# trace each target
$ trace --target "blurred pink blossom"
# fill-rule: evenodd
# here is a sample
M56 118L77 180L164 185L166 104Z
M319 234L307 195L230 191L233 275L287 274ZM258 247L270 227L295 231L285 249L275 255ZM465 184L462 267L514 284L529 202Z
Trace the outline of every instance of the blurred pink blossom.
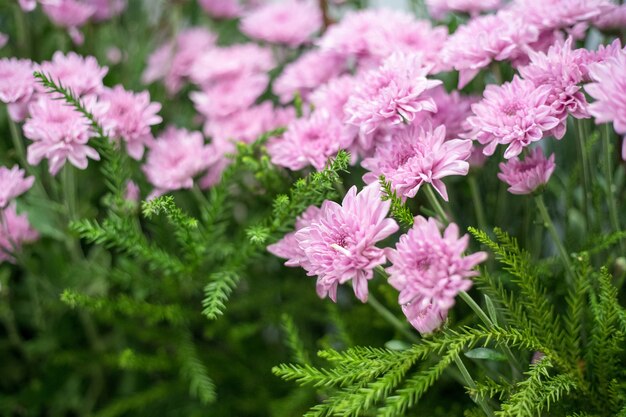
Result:
M15 203L11 203L8 207L4 208L0 211L0 264L3 262L15 262L14 254L20 251L24 243L29 243L39 239L39 234L31 227L26 214L18 214Z
M517 158L513 158L504 163L499 164L500 171L497 175L499 179L509 185L508 191L513 194L523 195L531 193L541 186L547 184L555 168L554 157L553 153L547 160L540 147L535 148L521 161Z
M12 200L24 193L31 188L35 180L34 176L25 177L25 171L16 165L15 165L10 169L0 165L0 209L4 209Z

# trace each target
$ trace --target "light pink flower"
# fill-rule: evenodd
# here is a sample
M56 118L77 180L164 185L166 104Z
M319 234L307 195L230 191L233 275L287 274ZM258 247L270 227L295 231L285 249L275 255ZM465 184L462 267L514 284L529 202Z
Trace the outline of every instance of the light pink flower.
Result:
M7 34L0 32L0 48L4 47L7 43L9 39L9 37Z
M158 47L148 56L147 65L141 76L142 83L149 84L166 77L171 68L171 64L175 51L175 42L171 41L170 42L166 42Z
M337 117L341 121L345 120L347 116L343 110L357 82L353 76L345 75L333 79L318 88L311 93L308 101L317 109L325 108L331 116Z
M35 179L33 176L25 177L25 171L21 169L16 165L9 169L3 166L0 166L0 209L4 209L8 205L10 201L19 196L31 188Z
M583 48L575 50L575 60L583 75L583 82L590 82L591 80L589 73L589 66L593 64L603 62L620 54L622 50L620 39L615 39L611 44L605 45L599 45L597 51L588 50Z
M87 145L89 139L95 135L91 127L90 121L75 109L61 101L43 96L29 106L30 117L23 126L24 135L34 142L27 148L27 159L29 164L38 165L43 158L48 159L50 174L56 175L68 159L72 165L80 169L86 169L88 164L87 157L99 161L99 155L96 150Z
M84 37L79 30L95 13L97 8L92 5L75 0L59 0L58 2L42 4L44 13L48 16L53 23L57 25L68 29L69 34L75 44L80 45L84 42Z
M287 259L284 266L295 267L300 267L302 261L306 261L306 256L304 250L299 245L295 236L297 231L309 226L320 217L321 212L320 208L313 206L309 206L301 215L297 217L294 231L286 234L281 240L273 244L267 246L267 251L278 257Z
M60 50L53 54L52 60L43 62L40 67L40 71L48 76L53 80L60 83L65 87L71 89L76 96L83 96L88 94L99 93L103 87L103 79L108 71L108 67L100 67L95 58L91 56L83 57L73 52L69 52L65 56ZM45 91L44 86L39 86L40 91Z
M295 119L289 126L281 138L274 138L269 141L267 148L273 164L286 167L292 170L298 170L312 164L318 171L323 169L328 159L336 154L339 149L345 149L351 144L353 137L344 129L344 125L336 119L331 117L327 111L323 109L315 111L309 118Z
M199 132L191 132L185 129L179 129L171 126L154 141L149 150L146 163L142 168L149 182L155 186L157 195L169 191L192 188L193 184L193 179L208 167L214 159L209 147L205 145L203 135Z
M428 333L435 329L454 304L456 295L461 291L467 291L472 285L471 277L479 274L473 269L487 258L486 252L477 252L467 256L462 255L468 249L469 235L459 236L459 227L452 222L441 234L439 223L433 218L426 219L417 215L413 226L406 234L400 237L395 249L387 249L386 253L392 265L387 270L390 276L389 283L400 292L398 300L399 304L412 307L407 311L411 323L426 319L422 324Z
M538 40L539 32L536 27L523 21L521 17L506 10L503 10L494 15L487 15L474 18L464 25L460 26L449 38L442 52L444 61L451 67L459 71L459 79L458 86L462 88L470 82L478 73L482 69L488 66L493 61L515 60L522 56L526 56L528 45Z
M334 54L317 50L313 50L304 54L296 61L287 65L281 74L273 83L273 91L280 99L282 103L287 103L293 100L296 93L299 93L304 100L307 100L310 92L343 72L346 66L345 59Z
M616 5L618 4L611 4L609 9L595 18L593 20L593 24L597 27L603 30L620 29L626 26L626 4Z
M482 12L497 9L500 5L500 0L426 0L426 4L430 15L436 19L443 19L448 12L463 12L468 13L473 16L477 15Z
M151 126L161 123L162 119L157 113L162 109L159 103L150 103L150 97L148 92L135 93L125 90L120 84L110 89L105 89L99 97L110 105L103 119L113 127L109 133L112 139L121 139L125 141L128 154L134 159L140 160L144 152L144 147L149 145L153 139L151 131Z
M448 200L447 190L441 178L453 175L467 175L469 168L468 160L472 146L472 141L463 139L445 140L445 126L440 126L434 129L429 127L425 129L417 125L413 125L400 128L393 132L389 141L381 143L376 147L375 155L362 161L362 166L370 171L363 179L369 183L376 183L380 175L383 174L402 198L413 198L423 184L429 183L434 187L444 200Z
M540 147L536 147L529 153L522 162L517 158L513 158L504 163L499 164L500 171L497 176L502 181L509 185L508 191L513 194L522 195L531 193L541 186L547 184L555 168L554 157L554 153L547 160Z
M190 93L190 98L194 102L196 110L207 118L221 117L225 117L233 113L244 110L254 104L256 100L266 89L269 82L269 78L267 74L259 73L253 74L241 75L233 78L225 79L204 88L203 92L194 92Z
M313 34L322 28L322 15L316 3L312 1L304 1L288 0L281 3L269 3L254 10L243 18L240 23L240 30L246 35L253 39L273 43L284 44L291 47L296 47L307 42Z
M437 107L437 112L425 114L424 121L430 121L433 126L445 125L446 129L446 139L452 139L457 138L467 130L467 118L472 115L471 105L479 101L481 98L474 96L463 96L457 91L453 91L448 94L443 86L439 86L429 91Z
M512 12L518 15L527 22L538 27L542 30L550 30L564 28L569 28L582 24L584 28L588 22L605 13L610 11L611 7L610 1L606 0L516 0L511 7Z
M612 122L616 132L621 135L626 135L626 49L622 49L615 57L607 59L606 61L594 64L589 66L589 74L593 82L584 86L587 93L596 100L589 105L589 111L591 115L595 117L596 124ZM622 158L626 160L626 142L624 140L622 150Z
M579 84L583 81L583 73L578 63L577 54L571 49L572 37L563 44L558 44L551 46L547 53L531 51L529 55L531 60L529 65L519 68L519 72L524 79L532 81L536 87L547 86L551 90L545 103L553 107L553 115L561 121L552 133L558 140L564 136L566 128L566 120L569 113L576 118L585 118L589 117L587 102Z
M124 195L124 200L130 203L137 204L140 199L140 189L138 185L132 180L127 180L126 187Z
M379 184L371 184L357 194L356 187L352 187L347 193L341 205L331 201L325 201L318 219L313 221L310 225L297 231L295 237L306 258L299 261L309 276L317 276L317 293L322 298L328 296L335 302L338 285L351 280L355 294L359 300L366 303L368 295L368 282L373 276L373 269L386 261L383 249L378 248L374 245L399 230L395 220L386 218L390 205L390 201L382 202Z
M237 0L199 0L200 6L211 16L217 18L223 18L227 19L234 18L240 16L243 10L239 1Z
M472 130L467 136L478 140L482 145L486 145L484 149L485 155L492 155L497 145L509 145L503 156L507 159L519 155L524 147L543 138L545 134L555 128L561 121L554 116L552 107L546 103L551 91L549 86L542 86L536 87L532 81L523 80L515 75L514 80L500 86L488 85L485 90L483 100L471 106L475 115L468 118L468 124Z
M36 0L18 0L19 4L23 11L27 12L31 12L32 11L36 8L37 2Z
M410 324L423 335L428 335L439 329L447 318L448 310L441 309L431 304L424 307L418 302L410 303L400 305L402 310Z
M386 59L381 67L367 72L361 81L356 84L353 94L346 104L345 111L348 115L347 123L358 126L362 134L370 134L383 124L397 124L413 120L417 114L423 111L436 113L437 109L434 100L424 93L442 83L442 81L426 79L430 66L424 66L419 55L406 55L397 53Z
M94 21L102 21L107 20L122 13L126 9L127 5L127 0L88 0L85 2L95 8L94 13L92 17Z
M36 86L36 80L33 75L33 71L37 68L30 60L13 58L2 58L0 61L0 101L9 104L11 103L26 102L31 98Z
M8 207L4 208L0 211L0 264L5 261L13 263L15 262L14 254L20 251L24 243L32 242L38 239L39 235L30 225L26 214L17 214L15 203L11 203Z
M202 86L221 81L226 78L232 78L253 73L265 73L276 65L270 50L251 43L247 44L239 44L221 48L213 48L206 51L198 57L189 70L191 80L198 85Z

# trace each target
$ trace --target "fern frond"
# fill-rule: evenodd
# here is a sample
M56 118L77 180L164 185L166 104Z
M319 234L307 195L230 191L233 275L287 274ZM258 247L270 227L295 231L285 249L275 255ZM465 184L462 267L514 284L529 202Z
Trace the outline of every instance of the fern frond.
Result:
M282 328L286 336L286 343L290 350L296 362L303 365L307 364L311 364L308 354L304 346L304 344L300 336L292 317L287 314L282 314Z
M240 275L232 271L220 271L212 274L209 279L209 283L205 286L204 291L205 296L202 301L203 309L202 314L213 320L222 315L225 308L225 304L240 279Z
M410 229L413 225L414 217L410 210L398 195L392 186L391 182L386 180L385 176L382 175L378 178L383 192L382 199L384 201L391 200L390 213L396 221L407 229Z
M193 398L197 398L202 404L208 404L216 400L215 386L201 360L198 358L191 334L188 333L179 340L178 357L181 366L180 370L183 377L189 381L189 391Z
M154 355L139 354L128 348L122 351L119 355L114 356L114 362L120 369L138 371L149 372L162 371L172 369L172 362L165 354L161 353Z
M151 405L168 396L172 389L172 384L162 383L160 384L155 384L149 389L120 398L120 399L109 404L104 408L94 413L94 417L117 417L131 414L146 407L147 405Z

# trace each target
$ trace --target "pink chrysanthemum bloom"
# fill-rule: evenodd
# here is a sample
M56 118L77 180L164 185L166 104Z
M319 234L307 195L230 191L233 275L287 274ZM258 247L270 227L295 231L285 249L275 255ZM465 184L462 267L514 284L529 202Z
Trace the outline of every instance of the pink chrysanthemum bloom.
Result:
M299 245L295 236L297 231L310 226L312 222L318 220L321 212L320 208L314 206L310 206L296 219L294 232L288 233L279 241L266 247L269 253L287 260L284 265L290 267L300 267L302 262L306 262L306 256L304 250Z
M211 16L215 18L222 19L226 19L235 18L241 15L243 8L238 0L199 0L200 6Z
M345 75L340 77L334 78L327 83L319 87L310 94L309 101L316 109L324 108L332 115L343 121L347 116L343 110L357 82L355 78L349 75Z
M475 115L467 119L468 124L472 131L466 136L478 140L482 145L486 145L484 149L485 155L492 155L499 144L508 145L503 157L507 159L519 155L523 149L531 143L540 140L560 123L559 119L553 115L554 110L546 102L551 92L551 87L545 85L536 87L532 81L524 80L516 76L512 81L499 86L495 85L488 85L485 90L483 100L471 106Z
M358 126L362 134L370 134L383 124L397 124L408 121L412 121L418 113L424 111L436 113L437 109L434 100L425 92L443 83L439 80L432 80L425 78L431 67L424 66L420 55L406 55L398 53L386 59L381 67L366 73L360 83L356 85L353 94L346 104L345 111L348 116L347 123Z
M426 0L426 5L431 16L436 19L443 19L447 13L454 12L464 12L474 16L478 15L482 12L496 9L500 6L501 0Z
M50 174L56 175L68 159L72 165L80 169L86 169L88 164L87 157L99 161L99 155L96 150L87 145L90 138L95 136L89 120L72 107L58 100L54 100L44 96L40 98L29 106L30 117L23 126L24 136L35 142L27 148L27 159L29 164L38 165L43 158L48 159Z
M593 19L593 24L600 29L605 30L620 29L626 27L626 4L616 5L618 4L611 4L610 9L602 14Z
M354 137L348 133L340 121L331 117L327 111L322 109L316 111L308 118L295 119L289 126L281 138L273 138L267 145L268 152L274 164L294 170L298 170L310 165L319 170L323 169L328 159L336 154L338 150L348 148Z
M389 283L400 292L398 300L399 304L412 307L407 311L410 321L420 323L419 319L429 318L421 323L428 333L438 327L435 312L442 321L449 309L455 304L455 297L459 292L469 290L473 284L470 278L479 274L473 269L487 258L486 252L477 252L467 256L462 255L468 249L469 235L459 236L459 227L452 222L441 234L439 223L433 218L426 219L417 215L413 226L406 234L400 237L395 249L387 249L387 255L392 265L386 269L390 276Z
M345 68L345 59L334 54L317 50L313 50L304 54L296 61L287 65L281 74L273 83L273 91L280 99L282 103L287 103L293 100L297 92L306 101L310 92L343 72Z
M170 126L151 145L148 153L146 163L142 168L149 182L156 187L155 194L158 195L168 191L192 188L194 181L194 177L201 173L212 163L214 158L209 147L205 143L201 132L191 132L185 129L180 129Z
M239 44L221 48L212 48L200 55L191 67L189 71L191 80L200 86L209 85L223 80L253 73L264 73L275 67L275 62L270 49L261 47L251 43L246 44Z
M550 90L546 103L552 107L554 111L553 115L561 121L552 133L558 140L564 136L566 129L566 121L569 113L576 118L588 118L587 102L579 84L583 81L583 73L578 64L577 54L571 48L572 39L571 37L563 44L558 44L551 46L547 53L539 52L529 52L531 63L519 69L520 74L524 79L532 81L535 86L548 86Z
M21 250L24 243L32 242L38 239L39 235L36 230L31 227L26 214L17 214L15 203L11 203L8 207L4 208L0 211L0 264L5 261L13 263L15 260L13 255Z
M66 55L59 51L53 54L52 60L43 62L40 67L40 71L56 81L61 83L64 87L71 89L76 96L81 96L100 92L103 87L103 79L108 71L108 67L101 67L93 56L82 57L74 52L70 52ZM40 91L45 91L45 87L39 86Z
M518 15L530 24L538 27L542 30L551 30L571 27L582 24L586 27L587 22L611 10L611 3L607 0L516 0L511 7L511 11Z
M443 310L431 304L423 308L419 303L409 303L401 305L402 310L410 324L422 335L428 335L433 333L440 328L447 318L448 314L448 310Z
M446 129L446 139L452 139L457 138L463 133L467 131L466 123L468 117L472 115L471 105L479 101L479 97L473 96L463 96L457 91L453 91L448 94L442 85L433 89L429 92L436 104L437 108L437 112L432 114L427 114L426 120L429 120L433 126L445 125Z
M472 141L463 139L445 140L445 126L439 126L433 130L429 127L425 129L417 125L411 125L397 129L391 136L390 140L379 144L376 149L374 156L363 161L362 166L370 171L363 179L369 183L376 183L381 174L385 176L395 190L404 198L411 198L415 196L423 184L429 183L434 187L444 200L448 200L447 190L441 178L454 175L467 175L469 168L468 160L472 146Z
M69 34L75 44L80 45L84 42L84 35L78 30L96 13L96 6L75 0L59 0L58 2L42 4L44 13L48 16L53 23L57 25L68 29Z
M207 87L201 92L194 92L190 93L190 98L194 102L196 110L207 118L225 117L231 114L245 109L253 105L256 100L266 89L269 82L268 74L258 73L254 74L243 75L229 79L225 79L219 82Z
M494 15L487 15L478 17L459 27L455 33L450 36L442 52L443 60L451 67L459 71L459 80L458 87L462 88L470 82L478 73L482 69L486 67L493 61L515 60L521 56L526 56L528 45L536 41L540 34L536 27L525 22L518 16L507 11L503 10Z
M19 196L31 188L35 179L33 176L25 177L25 171L21 169L16 165L9 169L3 166L0 167L0 209L4 209L8 205L10 201Z
M368 282L373 276L373 269L377 266L384 264L386 259L383 249L377 248L376 243L390 236L398 230L398 224L392 219L386 218L390 205L390 201L382 202L378 183L365 187L359 194L354 186L346 193L341 205L331 201L324 202L318 219L313 221L310 225L297 231L295 237L306 258L299 261L309 276L317 276L316 293L322 298L328 296L335 302L338 285L351 280L356 297L363 302L367 302L368 292Z
M162 119L157 113L162 109L160 103L151 103L149 93L145 91L140 93L135 93L125 90L120 84L111 89L106 89L100 94L100 98L109 104L108 110L103 117L112 127L109 134L112 139L121 139L125 141L128 154L134 159L140 160L144 152L144 147L149 145L153 139L151 131L151 126L161 123Z
M110 19L115 16L119 15L126 9L127 5L127 0L87 0L86 3L94 7L95 9L92 19L95 21L104 21Z
M31 98L36 86L36 80L32 74L36 67L30 60L11 58L2 58L0 61L0 101L8 104L22 102L26 102Z
M124 195L124 200L130 203L135 204L139 203L140 199L140 189L138 185L132 180L128 180L126 184Z
M622 50L621 42L619 39L615 39L611 44L605 45L599 45L596 51L589 50L582 48L574 51L575 55L574 58L582 73L584 82L590 82L591 80L589 73L589 66L593 64L603 62L620 54Z
M253 39L273 43L284 44L291 47L296 47L305 43L311 38L313 34L322 28L322 16L317 4L311 1L304 1L288 0L281 3L269 3L256 9L244 17L240 23L240 29L244 34Z
M7 34L0 32L0 48L4 47L8 42L9 38L9 37Z
M613 122L613 126L616 132L621 135L626 135L626 49L622 49L616 56L603 62L597 63L589 66L589 74L593 82L584 86L587 93L596 100L589 105L589 113L594 116L597 124ZM624 140L622 150L622 158L626 161L626 140Z
M554 153L547 160L539 146L530 152L522 162L517 158L513 158L504 163L499 164L500 171L497 176L502 181L509 185L508 191L513 194L522 195L529 194L548 182L555 168Z

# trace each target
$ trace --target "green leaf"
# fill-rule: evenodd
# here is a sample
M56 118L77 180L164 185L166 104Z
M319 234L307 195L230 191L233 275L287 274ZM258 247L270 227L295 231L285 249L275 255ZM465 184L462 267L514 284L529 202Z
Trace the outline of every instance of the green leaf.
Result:
M499 352L492 349L486 348L476 348L464 353L465 356L472 359L480 359L498 361L506 361L507 359L505 355Z

